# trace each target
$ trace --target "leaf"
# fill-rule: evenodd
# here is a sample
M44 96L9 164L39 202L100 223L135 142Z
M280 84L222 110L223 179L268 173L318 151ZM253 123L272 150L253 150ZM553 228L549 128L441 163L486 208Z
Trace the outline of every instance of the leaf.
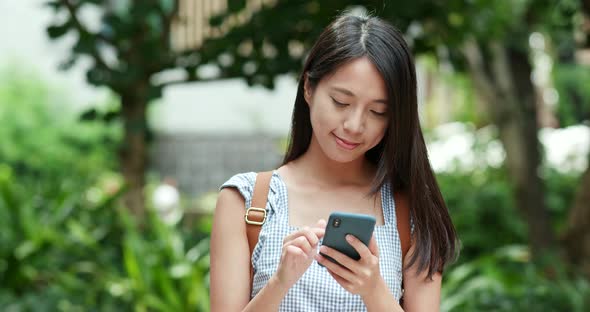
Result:
M48 36L52 39L56 39L63 36L68 33L70 29L72 26L69 20L68 21L60 25L52 25L47 28L47 32Z
M40 247L36 243L30 240L27 240L18 246L14 252L14 256L19 260L21 261L36 251Z
M170 311L170 310L167 304L162 300L153 294L147 294L143 299L148 306L156 310L157 311Z
M87 110L80 115L80 120L85 121L92 121L97 119L98 115L96 108L92 108Z
M133 239L131 238L127 238L124 243L123 250L123 255L124 265L127 273L131 279L135 291L141 292L147 290L147 286L141 273L141 265L135 251Z
M220 27L227 17L227 14L220 14L214 16L209 19L209 25L213 27Z
M120 111L116 110L111 110L104 114L102 118L104 122L108 123L114 121L115 119L120 117Z
M71 57L64 61L59 64L58 68L61 70L65 71L71 69L75 64L77 60L77 57L73 55Z
M160 6L161 7L163 12L167 14L171 14L175 7L177 2L181 0L159 0Z
M60 1L48 1L43 4L43 5L49 7L53 9L55 13L62 7L62 5Z
M181 299L178 295L177 291L176 291L172 281L167 273L167 270L160 269L157 273L158 279L158 283L159 287L163 293L164 297L166 300L170 310L175 311L182 310L182 306Z
M92 55L96 52L97 53L98 48L96 44L96 36L95 34L87 33L80 33L79 31L78 36L78 40L75 45L74 44L73 50L75 53Z
M246 8L246 0L229 0L227 1L228 11L231 12L237 12Z

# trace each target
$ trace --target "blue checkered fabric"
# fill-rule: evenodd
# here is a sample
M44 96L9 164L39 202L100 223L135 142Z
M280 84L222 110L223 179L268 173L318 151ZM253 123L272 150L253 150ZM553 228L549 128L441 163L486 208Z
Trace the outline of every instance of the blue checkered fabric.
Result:
M284 237L299 228L290 226L288 216L288 197L286 185L281 179L278 173L274 171L271 180L267 206L267 219L261 230L258 243L255 247L251 259L254 271L254 276L251 295L251 299L265 286L278 267ZM367 311L359 295L350 294L336 282L324 268L314 261L298 282L290 289L280 306L279 311ZM397 230L394 200L391 190L387 184L381 188L382 205L384 220L384 225L375 227L375 234L380 253L380 271L389 288L398 301L401 296L402 266L401 245ZM220 189L228 187L236 187L245 199L245 206L250 208L256 173L250 172L235 175L222 185Z

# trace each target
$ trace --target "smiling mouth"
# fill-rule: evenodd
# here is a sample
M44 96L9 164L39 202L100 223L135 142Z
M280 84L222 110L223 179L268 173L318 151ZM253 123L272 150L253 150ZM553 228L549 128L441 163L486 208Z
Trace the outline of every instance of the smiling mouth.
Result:
M337 144L341 147L348 150L351 150L357 147L360 143L351 142L341 138L334 134Z

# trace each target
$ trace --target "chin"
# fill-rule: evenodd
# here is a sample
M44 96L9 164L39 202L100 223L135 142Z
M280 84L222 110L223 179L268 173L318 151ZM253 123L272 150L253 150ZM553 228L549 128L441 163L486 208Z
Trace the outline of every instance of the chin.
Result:
M347 153L343 151L339 151L336 147L336 150L331 150L327 152L324 150L325 155L330 159L334 161L339 163L344 164L352 162L356 160L360 157L364 155L364 153L352 152Z

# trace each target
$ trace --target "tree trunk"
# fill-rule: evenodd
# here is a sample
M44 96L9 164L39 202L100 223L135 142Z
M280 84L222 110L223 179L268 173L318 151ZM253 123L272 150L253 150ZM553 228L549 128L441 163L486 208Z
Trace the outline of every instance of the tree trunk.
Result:
M581 270L590 279L590 150L588 157L588 164L586 169L582 176L575 196L573 205L569 212L567 226L563 234L561 242L564 244L566 254L570 263ZM585 35L585 40L582 44L581 49L590 49L590 0L586 0L582 2L582 9L584 13L582 31ZM580 107L583 107L582 97L578 96ZM581 66L589 66L590 64L578 64Z
M581 178L575 197L573 206L570 211L568 219L567 227L562 240L565 246L567 256L570 262L580 269L586 276L590 277L590 152L589 155L589 162L587 167Z
M124 205L135 215L141 219L143 216L145 203L143 190L145 183L145 172L147 165L146 127L147 125L146 115L147 97L144 93L148 90L141 84L132 90L121 95L123 124L124 124L124 136L123 143L119 152L119 160L121 169L127 186L127 190L123 197Z
M506 153L506 166L512 183L517 206L527 223L530 245L534 256L538 256L544 250L554 245L554 236L544 198L544 183L538 173L541 159L539 140L537 136L538 130L536 102L536 95L530 78L532 69L526 53L509 48L498 43L491 43L488 47L489 55L485 63L481 47L474 41L470 41L465 46L463 51L468 63L471 76L478 91L481 95L493 122L499 130L499 136Z

